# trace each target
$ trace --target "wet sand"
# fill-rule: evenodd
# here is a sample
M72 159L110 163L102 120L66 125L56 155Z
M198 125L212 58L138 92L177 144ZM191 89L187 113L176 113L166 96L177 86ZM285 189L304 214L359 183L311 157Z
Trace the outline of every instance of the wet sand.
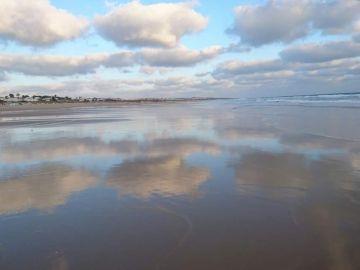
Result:
M128 105L53 107L23 107L0 111L0 269L52 270L125 269L207 269L258 269L355 270L360 268L360 128L360 109L351 107L301 106L288 106L256 104L242 104L234 100L220 100L183 103Z

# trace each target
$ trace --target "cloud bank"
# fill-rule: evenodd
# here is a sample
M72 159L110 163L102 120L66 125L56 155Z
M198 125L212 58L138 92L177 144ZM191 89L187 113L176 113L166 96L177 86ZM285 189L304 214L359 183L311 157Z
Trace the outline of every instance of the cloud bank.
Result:
M351 58L360 56L360 44L357 44L350 41L340 41L336 42L332 42L321 44L308 44L300 45L289 47L283 50L280 54L282 58L287 61L293 62L310 63L314 63L330 61L338 59Z
M0 54L0 69L1 69L7 72L14 72L28 75L43 76L69 76L77 74L81 74L94 73L99 66L120 68L122 67L134 65L134 54L130 52L122 52L124 53L105 54L107 53L99 54L92 54L84 56L74 56L52 55L36 55L14 54Z
M70 76L78 74L85 74L94 73L99 67L112 68L119 68L130 67L134 65L144 65L156 67L182 67L193 66L197 64L214 58L223 52L221 46L214 46L199 50L194 50L183 47L167 49L145 49L136 52L132 51L126 51L114 53L100 53L81 56L47 55L6 54L0 54L0 70L28 75L41 76Z

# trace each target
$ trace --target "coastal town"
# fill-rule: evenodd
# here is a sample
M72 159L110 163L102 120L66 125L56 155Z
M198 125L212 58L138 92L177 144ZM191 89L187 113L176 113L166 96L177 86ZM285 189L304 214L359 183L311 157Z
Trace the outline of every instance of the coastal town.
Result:
M9 94L0 98L0 105L5 105L14 106L26 104L43 104L66 103L134 103L157 102L170 102L181 101L208 100L213 98L201 98L197 97L187 98L148 98L132 99L110 98L102 98L94 97L90 98L86 97L70 97L66 96L64 97L56 95L23 95L18 93L16 94Z

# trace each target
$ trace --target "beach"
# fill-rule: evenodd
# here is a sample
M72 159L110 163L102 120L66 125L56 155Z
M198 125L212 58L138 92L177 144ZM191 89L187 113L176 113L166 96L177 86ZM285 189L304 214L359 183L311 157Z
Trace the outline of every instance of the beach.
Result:
M360 268L360 110L359 103L324 97L285 98L274 100L259 99L243 100L238 99L136 104L47 104L0 107L0 269L54 270L123 269L193 269L197 270L240 269L355 270Z

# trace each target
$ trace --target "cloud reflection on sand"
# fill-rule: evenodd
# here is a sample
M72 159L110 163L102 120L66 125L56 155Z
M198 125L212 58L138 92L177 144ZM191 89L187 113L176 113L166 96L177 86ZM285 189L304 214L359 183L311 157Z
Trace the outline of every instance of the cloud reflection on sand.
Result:
M358 205L351 199L352 195L360 196L360 178L356 173L351 159L336 160L326 158L313 160L305 155L289 153L271 153L256 150L252 152L244 153L235 165L236 179L239 189L244 196L253 196L276 202L288 207L295 225L300 229L319 236L328 255L330 265L329 269L340 270L345 269L349 270L356 269L349 254L351 239L351 228L360 224L360 219L358 215ZM343 229L345 225L349 227L347 231Z
M14 144L10 144L3 148L0 154L0 161L10 163L18 163L35 160L45 161L52 160L65 160L70 157L85 155L92 155L97 157L112 156L120 154L127 156L135 156L143 154L151 156L156 156L175 153L179 155L189 155L195 152L204 152L212 154L219 154L221 150L219 146L213 143L190 138L163 138L151 140L147 140L143 142L128 139L106 142L98 138L85 137L83 138L65 138L38 140L34 142L30 141Z
M50 267L49 269L52 270L69 270L70 268L70 266L68 260L65 255L58 252L57 252L51 256Z
M276 134L272 131L270 130L260 129L262 130L255 129L235 128L227 128L223 130L220 130L219 134L225 138L225 139L234 140L255 139L272 139L276 138Z
M237 181L240 186L259 187L267 187L277 189L282 188L289 189L299 189L303 190L308 188L310 184L309 172L306 167L306 159L304 156L290 153L278 154L260 151L253 151L255 152L246 153L242 156L240 162L235 167ZM283 191L278 190L282 193Z
M0 154L0 161L11 163L18 163L31 160L50 160L65 159L68 157L79 155L92 154L99 156L113 155L117 153L116 149L96 138L86 137L84 138L63 138L39 140L34 142L28 141L15 144L10 144L5 147Z
M185 157L195 153L206 153L212 155L217 155L221 153L221 147L213 143L196 139L184 138L165 138L147 142L140 145L136 155L131 159L126 159L123 163L115 165L109 170L106 181L108 185L119 189L119 194L126 194L146 199L155 194L165 196L188 195L195 194L201 184L205 182L210 176L209 168L192 166L187 164L184 159Z
M308 134L285 134L280 137L280 142L286 146L291 147L292 150L297 149L340 149L344 151L348 151L352 152L356 151L360 152L360 144L358 141L334 138Z
M7 214L23 212L32 209L48 210L64 204L72 193L84 190L95 183L99 183L98 178L94 173L85 170L85 168L95 170L85 161L88 159L121 155L126 159L122 164L114 163L108 168L104 167L107 176L106 185L119 189L119 194L126 194L144 198L148 198L153 194L165 196L195 194L199 186L208 179L210 174L208 169L187 165L184 158L194 153L206 153L214 156L221 152L221 148L214 143L191 138L165 138L146 141L123 140L106 142L98 138L86 137L82 139L72 138L51 139L23 142L5 147L0 155L0 160L13 166L19 164L33 160L40 161L40 165L28 165L22 168L14 168L7 171L9 175L0 180L0 214ZM71 166L60 164L73 156L83 157L83 168L75 164ZM46 163L54 159L58 163Z
M70 196L74 193L82 191L95 184L97 179L94 174L81 169L63 165L55 164L46 164L35 168L31 168L21 171L19 175L15 175L9 178L3 179L0 178L0 215L20 213L32 209L36 209L44 211L50 211L56 207L65 204Z
M204 168L191 166L187 165L181 157L173 156L163 156L165 157L145 158L128 160L119 165L112 168L109 172L107 179L107 185L118 188L120 194L126 194L147 199L154 194L165 196L185 195L195 194L202 183L206 181L210 174L208 169Z
M354 154L352 157L352 165L356 171L360 172L360 154Z

